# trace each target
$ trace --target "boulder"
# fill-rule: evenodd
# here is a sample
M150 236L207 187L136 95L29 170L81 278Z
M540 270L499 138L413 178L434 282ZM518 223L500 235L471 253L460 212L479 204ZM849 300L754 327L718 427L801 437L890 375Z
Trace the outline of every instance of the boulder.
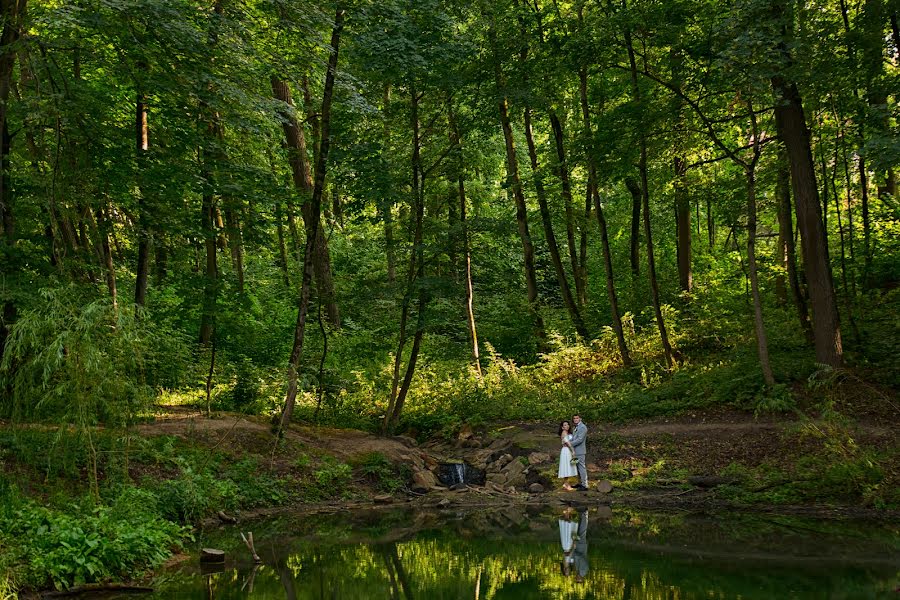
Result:
M414 473L412 479L413 483L412 488L414 492L424 493L437 486L437 479L431 471L425 470L421 470Z
M513 460L504 468L503 473L505 476L505 482L507 486L520 487L525 485L526 481L526 466L519 460Z
M462 442L462 446L465 448L481 448L482 445L480 440L476 438L472 437L467 439Z
M502 469L511 462L513 461L513 456L508 453L503 455L494 462L501 469Z
M452 503L451 499L445 498L438 503L438 506L442 508L446 508L450 506Z
M532 452L528 457L528 461L530 465L537 465L542 464L550 460L550 455L546 453L540 452Z
M464 424L461 428L458 435L458 440L466 440L474 436L474 431L472 427L468 424Z
M495 471L495 473L488 473L486 477L487 483L496 486L501 486L505 483L506 479L506 475Z
M613 487L610 481L606 480L601 480L595 485L595 489L601 493L606 494L610 493L612 491Z
M376 495L373 499L375 504L388 504L392 502L393 498L390 494L384 494L380 495Z
M493 451L489 449L482 449L470 456L469 461L472 466L482 470L487 470L490 458L493 453Z
M532 483L529 487L529 492L534 493L542 493L546 490L544 490L544 486L539 483Z
M465 483L459 483L452 485L449 489L453 491L465 491L469 488L468 487Z

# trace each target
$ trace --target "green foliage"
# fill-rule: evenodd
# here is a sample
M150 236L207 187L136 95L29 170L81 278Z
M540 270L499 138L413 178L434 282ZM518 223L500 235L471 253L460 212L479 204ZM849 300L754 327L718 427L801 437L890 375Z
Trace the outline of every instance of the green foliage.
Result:
M155 503L147 504L148 494L132 488L123 490L116 503L110 506L91 507L86 499L82 505L71 505L62 510L43 507L31 501L7 493L0 519L0 530L6 539L18 539L12 555L4 554L4 562L22 576L21 583L33 586L52 585L59 589L116 578L133 577L159 565L171 555L172 549L180 547L187 533L184 529L159 517L154 511Z
M368 452L356 458L355 462L360 473L381 491L391 493L397 492L405 486L411 474L407 465L394 465L381 452Z

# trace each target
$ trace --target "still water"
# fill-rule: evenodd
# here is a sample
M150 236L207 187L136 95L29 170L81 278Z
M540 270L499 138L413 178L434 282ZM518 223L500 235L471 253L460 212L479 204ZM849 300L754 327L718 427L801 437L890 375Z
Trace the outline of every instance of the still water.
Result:
M194 555L202 545L227 550L230 560L216 572L203 572L196 560L164 573L153 582L156 592L149 598L218 599L435 599L616 599L620 600L769 599L900 599L900 525L811 519L766 515L656 514L605 505L567 509L523 508L438 512L372 511L300 518L290 517L242 526L253 531L262 564L255 566L241 540L239 527L204 533L191 550Z

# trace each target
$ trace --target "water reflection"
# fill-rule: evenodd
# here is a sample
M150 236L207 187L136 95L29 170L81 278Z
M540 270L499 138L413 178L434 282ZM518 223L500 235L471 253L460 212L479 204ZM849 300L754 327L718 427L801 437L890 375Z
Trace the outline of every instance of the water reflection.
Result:
M263 565L254 565L234 530L220 530L201 542L224 548L236 559L218 573L204 574L189 566L159 578L155 598L226 600L237 598L302 600L376 599L579 599L654 600L810 598L893 598L900 568L900 532L893 526L788 520L767 517L659 515L606 507L587 506L548 512L512 508L466 513L386 513L300 520L285 519L258 526L255 535Z

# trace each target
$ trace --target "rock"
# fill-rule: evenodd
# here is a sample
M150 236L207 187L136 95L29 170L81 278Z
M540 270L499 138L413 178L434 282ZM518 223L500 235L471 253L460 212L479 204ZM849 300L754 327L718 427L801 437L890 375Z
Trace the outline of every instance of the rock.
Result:
M438 468L439 462L435 457L426 454L424 457L424 465L428 470L433 471Z
M201 563L221 563L225 562L225 552L221 550L212 548L202 548L200 552L200 559Z
M505 483L507 486L520 487L525 485L526 481L525 473L526 469L525 465L520 460L515 460L511 462L504 468L503 473L505 476Z
M550 455L546 453L538 452L532 452L528 457L528 461L530 465L538 465L550 461Z
M417 486L422 487L429 490L437 485L437 479L431 471L428 471L424 470L413 472L413 484Z
M494 473L488 473L486 477L486 482L495 486L501 486L505 483L506 479L506 475L501 473L498 472Z
M598 506L597 512L597 516L600 518L607 519L613 517L613 511L611 505L604 505L602 504Z
M488 446L493 450L501 450L505 449L510 446L510 442L502 438L497 438Z
M541 493L545 491L544 486L539 483L532 483L529 487L529 492L534 493Z
M462 446L465 448L481 448L481 441L476 438L472 437L463 441Z
M402 441L406 446L413 447L417 446L417 441L412 437L408 435L398 435L394 436L397 440Z
M716 476L689 476L687 479L688 483L695 486L705 488L710 488L733 482L730 479Z
M451 499L445 498L438 503L438 506L442 508L446 508L450 506L452 503Z
M475 467L482 470L487 470L490 458L493 452L490 448L480 450L472 455L469 460L470 464Z
M461 428L458 435L458 440L466 440L473 437L474 433L472 427L468 424L464 424Z
M373 499L375 504L388 504L392 502L393 498L390 494L384 494L380 495L376 495Z
M468 487L465 483L458 483L453 485L448 488L452 491L465 491L469 488Z
M230 524L234 524L238 522L236 518L226 514L224 511L217 511L217 516L222 523Z
M610 493L612 491L613 487L610 481L606 480L601 480L595 485L595 489L601 493L606 494Z
M508 453L503 455L495 461L494 465L495 464L501 469L502 469L513 460L513 456Z

